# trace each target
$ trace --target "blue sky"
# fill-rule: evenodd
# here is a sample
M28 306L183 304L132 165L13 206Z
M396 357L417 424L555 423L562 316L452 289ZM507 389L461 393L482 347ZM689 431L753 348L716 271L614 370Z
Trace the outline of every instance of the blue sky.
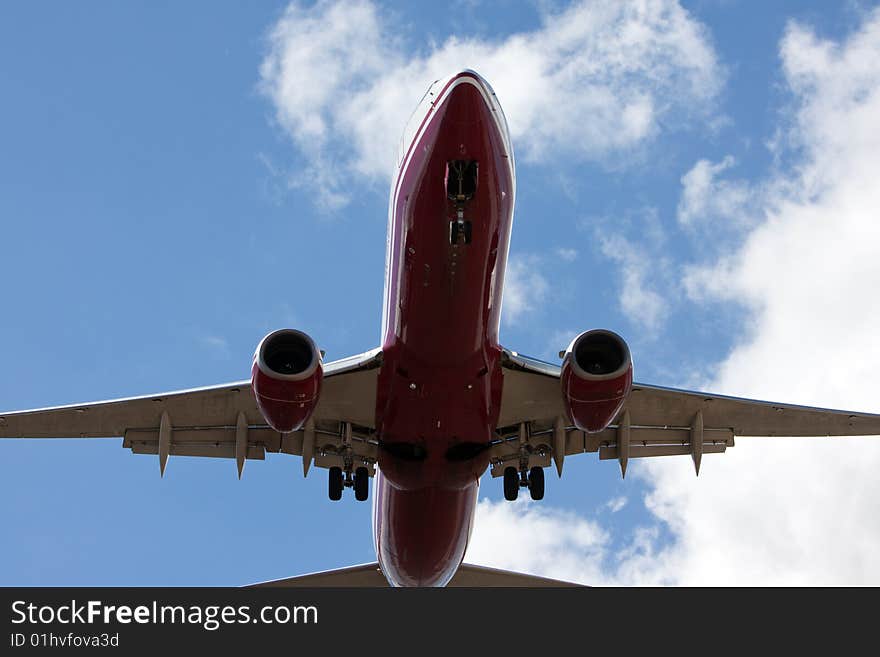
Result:
M718 386L732 392L874 410L832 388L803 389L730 375L761 343L775 297L761 295L782 279L766 276L758 291L746 282L752 240L790 196L783 197L832 139L807 140L825 87L820 41L843 51L858 33L872 46L873 5L866 3L708 1L653 4L683 32L598 2L607 15L557 53L551 46L555 21L591 3L451 2L431 8L405 3L161 3L17 3L0 7L0 281L4 320L0 325L0 408L15 409L135 395L248 378L253 347L266 332L286 325L308 331L332 360L377 346L381 313L388 178L381 167L404 123L437 69L461 54L494 84L514 130L519 192L510 254L516 287L502 326L503 344L551 360L576 332L600 326L624 334L634 353L637 380L667 385ZM328 502L323 470L302 478L299 460L279 455L248 464L241 482L231 461L175 458L160 481L156 458L132 455L115 440L0 441L0 583L7 585L233 585L373 560L369 504ZM590 534L586 541L544 547L595 559L617 582L713 581L680 565L696 538L683 507L657 491L669 477L693 477L686 458L657 469L636 462L624 483L615 464L586 455L567 460L565 479L549 478L545 502L503 511L499 481L483 478L481 510L495 533L570 521ZM607 94L606 116L584 115L580 85ZM531 47L546 74L544 88L517 74ZM644 28L655 49L617 40L615 29L633 23ZM345 111L353 100L387 103L394 111L364 118ZM513 554L495 563L556 574L553 564ZM590 54L599 69L585 65L563 84L554 73ZM544 129L559 120L578 126L567 144ZM649 107L648 119L618 124L618 109ZM661 574L629 562L621 554L665 562ZM346 27L333 19L357 11L373 20ZM870 569L839 574L845 580L880 576ZM347 72L332 67L336 56L357 64ZM326 100L310 100L307 89L327 91ZM714 462L706 463L699 482L712 477ZM793 581L813 581L806 565ZM785 554L768 556L768 573ZM794 528L797 541L812 534Z

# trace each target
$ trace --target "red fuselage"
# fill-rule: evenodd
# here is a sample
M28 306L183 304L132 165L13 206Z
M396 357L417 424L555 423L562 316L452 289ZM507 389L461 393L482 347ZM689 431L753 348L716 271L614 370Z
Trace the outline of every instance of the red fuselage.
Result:
M433 85L417 111L405 141L391 195L382 339L383 359L377 392L376 425L381 448L374 497L374 536L380 568L393 586L443 586L452 578L463 559L475 513L479 481L488 464L487 444L493 438L499 412L502 382L498 336L502 290L511 226L515 189L514 166L506 122L490 86L474 72L466 70ZM471 193L466 201L450 198L450 168L470 162Z

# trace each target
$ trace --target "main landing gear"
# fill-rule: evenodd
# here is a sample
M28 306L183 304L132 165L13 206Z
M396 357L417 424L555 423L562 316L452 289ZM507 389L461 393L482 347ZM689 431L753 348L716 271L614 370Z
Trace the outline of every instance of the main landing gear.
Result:
M344 487L353 488L356 500L361 501L366 501L369 496L369 473L367 467L359 467L355 469L353 476L350 470L344 473L342 467L330 467L329 474L328 492L330 500L337 501L341 499Z
M357 501L367 501L369 494L369 478L367 468L363 467L360 467L355 470L353 486L354 487L355 497Z
M513 467L508 467L504 469L503 482L505 500L512 501L517 500L518 494L519 487L527 487L532 500L541 500L544 496L544 473L543 468L535 466L528 470L523 470L519 472Z

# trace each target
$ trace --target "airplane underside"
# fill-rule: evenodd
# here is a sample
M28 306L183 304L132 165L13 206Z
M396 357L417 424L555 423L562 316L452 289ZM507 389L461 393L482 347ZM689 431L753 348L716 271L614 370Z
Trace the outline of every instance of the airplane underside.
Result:
M508 247L514 195L513 167L504 130L493 114L490 92L477 76L465 72L447 81L407 152L392 190L390 259L386 292L382 365L378 377L376 425L380 449L376 482L374 529L377 554L382 571L393 585L444 585L452 578L464 556L478 498L478 482L488 465L488 453L498 415L502 381L500 366L501 350L497 338L503 276Z
M301 457L304 476L314 467L328 470L328 497L339 501L348 487L358 502L368 500L373 477L373 534L377 563L268 582L268 586L559 586L567 583L463 563L473 525L480 479L486 472L502 481L505 500L515 500L522 488L536 501L544 497L544 470L551 466L562 477L565 458L589 452L618 463L624 476L632 459L689 455L698 475L704 455L726 452L737 436L831 436L880 435L880 415L781 404L642 384L633 381L633 359L626 341L611 331L594 329L580 333L562 353L561 365L539 361L502 347L497 338L516 187L514 159L506 121L492 87L475 72L466 69L432 84L406 128L390 198L381 346L364 353L326 363L313 338L295 329L274 330L257 344L249 380L123 399L0 413L0 438L119 438L132 453L157 455L163 477L171 455L233 459L240 478L246 463L276 452Z

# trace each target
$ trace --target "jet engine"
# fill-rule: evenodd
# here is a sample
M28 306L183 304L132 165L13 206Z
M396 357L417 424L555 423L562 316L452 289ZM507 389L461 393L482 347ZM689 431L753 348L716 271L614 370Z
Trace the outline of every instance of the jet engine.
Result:
M252 386L258 406L268 424L277 431L283 433L293 432L301 428L311 415L317 404L323 376L321 355L314 342L306 333L292 329L279 329L262 338L256 350L252 367Z
M592 433L602 431L611 423L622 407L631 389L633 367L630 351L625 341L616 333L606 330L589 330L577 336L564 354L561 377L563 397L569 417L578 429Z

